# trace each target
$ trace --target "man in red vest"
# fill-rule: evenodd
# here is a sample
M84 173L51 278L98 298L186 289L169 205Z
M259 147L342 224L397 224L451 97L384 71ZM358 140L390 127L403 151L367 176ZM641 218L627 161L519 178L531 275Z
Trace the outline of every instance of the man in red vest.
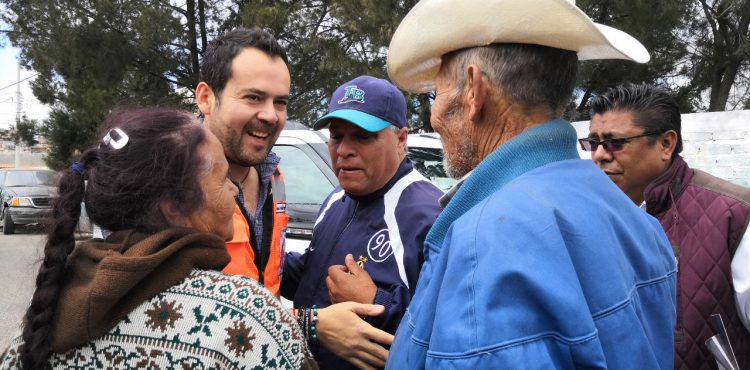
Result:
M715 362L704 342L714 334L707 320L711 314L720 314L727 328L729 336L741 369L750 368L750 244L750 236L747 231L750 214L750 189L735 185L702 171L690 168L679 154L682 149L681 118L676 101L664 90L646 85L625 84L611 89L593 99L590 104L592 120L588 138L579 140L583 150L592 151L592 159L630 199L660 221L672 244L678 264L677 293L677 322L675 336L675 369L701 369L716 368Z

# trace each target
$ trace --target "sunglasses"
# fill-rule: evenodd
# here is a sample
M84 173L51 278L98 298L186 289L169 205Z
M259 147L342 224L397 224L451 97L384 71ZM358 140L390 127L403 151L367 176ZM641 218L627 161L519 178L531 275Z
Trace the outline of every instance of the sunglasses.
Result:
M624 138L616 138L600 140L589 138L578 139L582 149L585 151L596 151L600 145L609 153L616 152L622 150L625 144L637 138L658 135L659 135L663 132L656 131L652 132L647 132L643 134Z

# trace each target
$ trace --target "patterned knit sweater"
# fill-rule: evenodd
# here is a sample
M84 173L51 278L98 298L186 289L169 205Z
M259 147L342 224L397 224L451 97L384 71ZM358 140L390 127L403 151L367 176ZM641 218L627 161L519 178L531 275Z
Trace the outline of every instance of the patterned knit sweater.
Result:
M184 280L140 304L106 334L66 352L53 354L49 359L53 369L301 369L309 352L302 333L291 314L283 308L278 300L255 281L239 276L226 275L219 272L193 269ZM19 369L18 349L22 343L20 336L13 340L0 358L0 369Z

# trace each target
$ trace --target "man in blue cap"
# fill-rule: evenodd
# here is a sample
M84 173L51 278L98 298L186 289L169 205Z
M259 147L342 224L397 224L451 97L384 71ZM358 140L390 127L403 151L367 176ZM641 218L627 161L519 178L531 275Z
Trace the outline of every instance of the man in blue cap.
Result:
M338 87L332 96L328 113L315 122L314 129L330 128L329 150L334 171L340 183L327 198L320 210L311 242L305 254L287 253L281 291L282 295L293 300L296 308L325 307L333 303L348 301L385 305L385 314L368 319L372 325L393 334L412 297L423 260L423 243L427 233L440 211L438 200L442 192L414 169L406 154L408 131L406 127L406 105L403 94L388 81L368 76L360 76ZM361 353L346 358L351 364L321 348L316 357L322 369L336 369L382 367L385 360ZM336 343L323 343L329 348ZM369 343L374 351L378 345Z

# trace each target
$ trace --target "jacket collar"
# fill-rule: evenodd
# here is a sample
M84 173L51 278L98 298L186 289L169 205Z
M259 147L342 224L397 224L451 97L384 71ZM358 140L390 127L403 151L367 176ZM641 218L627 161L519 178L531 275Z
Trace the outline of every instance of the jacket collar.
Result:
M442 209L446 208L449 203L453 198L465 181L471 175L473 171L469 171L468 173L458 180L456 184L447 191L444 195L439 198L439 204Z
M569 123L561 119L555 119L530 128L503 144L489 155L472 171L470 176L464 180L430 230L427 236L426 253L432 248L439 248L451 224L470 209L512 180L531 170L554 162L571 159L580 159L576 147L576 131Z
M658 215L666 211L671 207L674 200L680 197L686 186L692 179L694 172L687 164L681 156L676 155L670 167L650 184L644 189L644 198L646 205L647 212L652 215Z
M274 173L280 162L280 157L273 152L269 152L268 156L266 158L263 163L259 164L256 168L260 177L261 181L268 181Z

